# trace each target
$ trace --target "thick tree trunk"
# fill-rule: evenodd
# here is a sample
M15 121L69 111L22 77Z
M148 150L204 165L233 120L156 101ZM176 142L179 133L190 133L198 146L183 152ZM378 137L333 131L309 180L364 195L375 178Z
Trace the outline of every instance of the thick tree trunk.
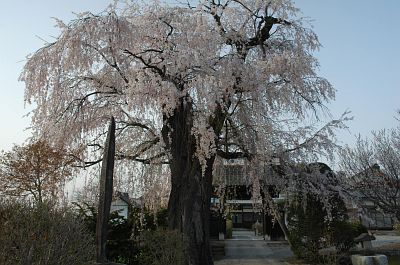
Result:
M179 229L185 235L187 242L187 251L190 265L212 265L213 263L211 255L211 251L209 241L209 214L211 191L211 174L206 174L202 176L200 163L196 160L195 162L183 161L179 161L173 162L179 169L183 171L182 174L172 174L172 178L175 185L173 184L170 196L168 213L169 221L169 225L171 229ZM210 171L207 167L206 171ZM209 164L212 164L211 159Z
M187 245L188 263L191 265L213 265L209 240L209 221L210 201L212 189L212 171L215 155L207 160L207 167L203 175L201 165L196 155L196 142L194 136L190 133L193 125L192 112L192 107L190 103L181 103L172 116L164 119L163 138L171 154L170 164L171 174L171 192L168 207L168 220L170 229L179 229L186 236Z

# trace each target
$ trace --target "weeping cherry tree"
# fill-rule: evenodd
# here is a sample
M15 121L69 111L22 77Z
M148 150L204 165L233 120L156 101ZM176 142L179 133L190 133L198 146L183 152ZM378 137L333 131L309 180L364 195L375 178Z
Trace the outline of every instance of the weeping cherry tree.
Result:
M343 126L343 117L321 126L320 117L327 111L324 105L334 98L335 90L327 80L317 75L318 63L313 54L321 46L309 23L299 16L300 12L290 0L203 0L192 7L192 3L167 6L156 1L146 4L116 2L100 14L83 13L68 23L56 21L61 33L54 42L46 44L29 57L21 76L26 85L25 100L35 106L32 116L32 125L35 133L73 150L81 150L79 159L85 167L99 162L108 118L113 115L116 120L116 159L123 161L119 167L168 168L171 188L168 206L169 228L181 230L188 239L188 264L213 264L209 242L209 214L214 162L217 157L225 159L242 158L255 166L270 161L272 157L284 156L294 160L305 160L320 154L331 154L334 143L332 139L334 129ZM154 175L149 174L144 179L151 180Z

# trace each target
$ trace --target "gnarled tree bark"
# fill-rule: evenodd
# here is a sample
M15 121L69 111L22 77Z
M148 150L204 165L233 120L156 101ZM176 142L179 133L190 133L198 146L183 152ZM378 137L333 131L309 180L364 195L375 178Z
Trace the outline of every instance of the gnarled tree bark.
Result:
M202 166L196 154L197 145L195 137L192 133L193 121L193 105L182 100L171 117L164 117L164 126L162 132L163 139L170 151L171 189L170 197L168 207L168 220L170 229L178 229L184 234L187 245L188 263L192 265L213 265L210 246L209 229L210 204L212 189L212 172L215 159L215 154L206 159L206 169L202 173ZM221 108L217 108L214 120L211 122L216 135L221 131L223 121Z

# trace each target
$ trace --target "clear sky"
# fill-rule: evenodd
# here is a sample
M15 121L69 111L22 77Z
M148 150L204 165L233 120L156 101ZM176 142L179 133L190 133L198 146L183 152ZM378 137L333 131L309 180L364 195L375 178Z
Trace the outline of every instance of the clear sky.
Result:
M333 115L337 117L347 109L351 110L355 120L349 123L350 131L337 134L342 142L352 144L355 134L369 135L370 130L396 127L395 111L400 108L400 22L397 17L400 12L400 0L295 0L296 5L301 8L304 16L313 19L314 28L324 47L316 55L321 65L321 75L327 78L337 89L337 100L329 105ZM30 119L22 117L29 112L29 108L25 108L23 100L24 84L17 80L25 61L25 56L43 46L41 38L51 41L57 34L52 16L68 21L74 17L72 12L89 11L97 14L109 4L108 0L16 0L10 1L0 0L3 12L0 18L0 92L0 150L9 150L13 143L20 144L29 136L29 131L24 130L29 126Z

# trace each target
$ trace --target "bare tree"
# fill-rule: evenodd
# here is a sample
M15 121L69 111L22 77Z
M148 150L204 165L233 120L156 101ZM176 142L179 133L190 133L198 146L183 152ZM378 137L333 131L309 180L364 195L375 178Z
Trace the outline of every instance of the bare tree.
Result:
M400 127L388 130L381 130L377 132L373 132L372 139L362 139L359 135L355 147L352 148L348 146L342 150L340 154L341 160L341 168L346 174L345 180L350 190L363 196L362 198L373 202L377 208L385 213L392 214L400 221Z
M169 169L171 188L168 207L170 228L181 230L188 238L189 264L213 265L209 243L209 213L214 161L217 155L225 159L243 158L255 164L270 160L272 156L283 155L299 160L314 157L317 153L330 154L335 145L332 139L333 129L343 126L343 117L317 129L320 124L319 115L326 110L324 104L334 98L335 90L327 80L318 76L316 70L318 64L312 53L321 46L316 35L304 20L298 17L298 10L290 0L280 1L218 1L199 1L199 6L163 6L156 1L146 5L128 4L113 4L100 16L85 12L68 24L58 21L61 33L54 43L48 43L29 58L20 78L26 83L26 101L37 103L32 118L33 128L37 134L46 136L54 142L75 148L86 147L86 156L79 157L85 167L100 162L98 155L105 132L104 122L112 115L116 118L117 128L116 158L120 160L119 167L135 167L136 163L144 163L142 170L147 173L143 181L153 182L157 165Z

